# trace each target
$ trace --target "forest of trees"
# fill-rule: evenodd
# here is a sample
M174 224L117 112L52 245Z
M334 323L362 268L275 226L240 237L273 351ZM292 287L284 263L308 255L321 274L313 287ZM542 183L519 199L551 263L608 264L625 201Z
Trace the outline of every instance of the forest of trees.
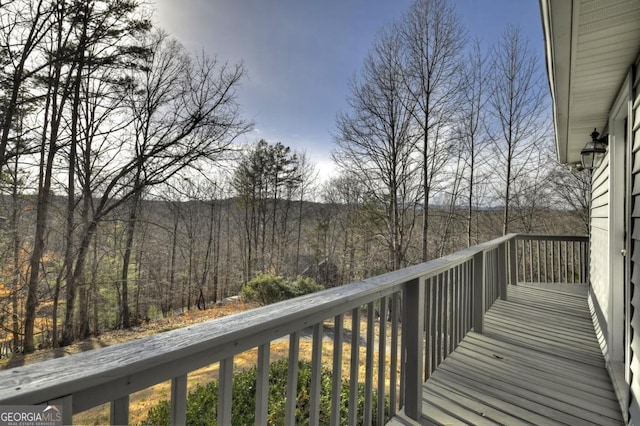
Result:
M350 86L346 109L336 116L333 156L338 173L320 180L313 158L292 148L297 141L258 141L246 147L237 143L254 125L243 117L236 93L247 71L242 64L230 64L214 56L190 53L162 29L152 27L148 7L138 0L8 0L0 4L0 341L28 353L40 347L62 346L109 329L128 328L141 320L191 309L203 309L237 292L255 275L266 272L287 277L309 276L328 288L436 257L508 232L579 233L588 231L587 174L571 174L554 162L549 101L542 65L517 27L506 27L500 40L490 48L468 38L451 0L416 0L400 20L382 29Z

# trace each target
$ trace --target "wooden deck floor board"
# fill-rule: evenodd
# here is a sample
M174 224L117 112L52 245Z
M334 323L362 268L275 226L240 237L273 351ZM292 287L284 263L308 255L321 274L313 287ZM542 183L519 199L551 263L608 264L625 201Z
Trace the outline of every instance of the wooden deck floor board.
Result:
M563 364L558 363L555 370L551 372L548 366L548 360L539 356L533 359L529 356L522 356L507 349L486 348L482 346L475 344L470 339L463 342L458 349L460 352L472 357L480 359L493 357L498 354L503 357L501 365L504 368L515 370L519 372L525 372L531 376L549 380L553 378L571 383L579 383L587 387L597 394L610 399L615 400L615 394L610 388L608 381L608 376L600 375L591 375L579 366Z
M611 413L609 409L592 404L590 400L579 398L572 394L568 394L555 388L551 382L548 386L539 386L533 383L525 377L521 377L521 380L516 380L500 372L490 371L477 365L459 361L459 356L452 356L447 362L441 366L442 370L448 371L479 382L485 383L507 392L511 395L524 401L547 407L555 411L553 419L559 413L563 413L575 418L597 424L611 424Z
M542 364L541 368L547 368L547 364L552 363L568 374L585 378L591 378L601 382L610 380L608 374L600 365L596 366L573 362L576 360L566 359L550 354L539 352L536 356L541 359ZM464 341L487 348L489 350L506 352L522 363L526 363L530 358L530 352L528 348L524 348L516 344L500 341L481 334L473 333L469 333L466 337Z
M601 351L597 343L589 339L593 333L593 326L590 332L573 327L569 327L565 324L548 322L544 320L540 320L533 316L527 316L525 321L522 316L522 311L518 314L513 314L506 312L497 306L495 311L486 318L488 326L493 326L502 330L506 330L518 332L526 332L528 335L541 337L547 340L551 340L565 343L569 346L577 344L585 348L590 348L597 352Z
M507 415L527 424L561 425L562 423L550 419L541 415L536 412L530 411L519 406L508 402L503 399L495 397L487 392L480 391L477 387L466 385L453 379L447 380L446 383L440 383L439 379L435 378L430 382L430 387L437 387L445 391L449 391L462 398L479 412L486 412L487 408L500 411L507 414ZM509 421L502 424L511 424Z
M494 361L490 360L480 362L469 357L461 351L452 359L451 363L454 367L462 369L466 368L497 379L506 384L518 387L525 383L528 390L537 394L548 396L556 400L587 409L593 408L601 413L615 416L619 408L617 402L592 392L588 386L552 377L546 380L541 379L537 376L533 376L524 371L506 368L503 364L503 359ZM598 407L590 407L595 404Z
M483 354L480 352L462 346L458 351L461 357L468 358L468 361L476 363L480 366L497 373L502 373L517 380L523 380L523 378L537 385L546 386L552 383L558 390L568 392L574 392L574 395L583 396L587 398L594 396L593 402L605 406L617 408L618 403L614 393L600 387L596 387L591 383L585 383L572 377L562 374L562 370L558 369L551 370L539 368L543 363L538 360L532 359L530 363L526 364L513 362L508 356L504 356L496 362L495 354L487 353Z
M455 380L449 380L445 383L441 383L436 377L431 383L429 387L425 392L425 399L429 399L429 393L436 389L443 393L450 393L456 398L458 402L472 409L477 413L491 420L495 423L508 425L517 424L541 424L550 425L563 424L555 421L549 421L549 418L528 410L495 397L486 392L481 392L475 387L466 385ZM433 411L427 412L427 416L433 415ZM458 414L458 421L463 420L459 417L465 417Z
M483 334L469 333L454 352L435 370L423 388L423 417L419 424L541 424L608 425L623 424L621 412L594 331L588 306L586 285L574 284L534 285L510 286L507 301L498 300L485 316ZM389 424L408 424L406 418L399 417Z
M557 404L549 406L544 402L549 402L553 403L553 401L541 401L533 394L523 395L520 393L514 393L514 387L507 389L500 383L482 378L467 376L464 371L453 371L445 367L437 371L437 375L432 376L437 378L445 387L450 382L470 388L472 388L484 394L492 397L503 402L505 411L510 412L510 407L514 406L542 416L545 420L535 424L545 425L548 419L565 424L581 425L588 424L610 424L612 423L603 421L599 423L590 422L582 418L577 417L558 408L562 405ZM433 412L426 411L423 404L423 418L430 420L433 416ZM453 424L471 423L460 417L458 423L451 423ZM430 387L425 386L425 391Z

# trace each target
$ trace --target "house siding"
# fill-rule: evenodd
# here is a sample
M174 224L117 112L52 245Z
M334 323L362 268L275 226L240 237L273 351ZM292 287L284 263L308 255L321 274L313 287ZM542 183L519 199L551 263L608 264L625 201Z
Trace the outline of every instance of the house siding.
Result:
M604 320L605 325L609 323L609 305L611 289L609 279L609 220L609 155L607 154L601 166L595 170L592 179L591 225L590 270L591 292L599 319ZM604 338L603 347L606 356L606 348L610 341L607 327L603 326L601 330Z
M640 424L640 418L640 282L640 97L638 89L640 82L637 71L634 77L632 92L633 104L631 127L631 163L630 223L630 283L629 294L625 297L630 298L629 312L626 314L630 316L630 327L629 331L630 337L630 350L628 354L630 358L630 395L629 412L631 423Z

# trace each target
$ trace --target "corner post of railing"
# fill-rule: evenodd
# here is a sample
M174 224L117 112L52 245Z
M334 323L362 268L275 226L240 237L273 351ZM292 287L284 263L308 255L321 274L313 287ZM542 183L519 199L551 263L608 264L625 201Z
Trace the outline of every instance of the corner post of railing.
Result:
M518 275L517 266L517 256L516 258L517 240L515 236L509 240L509 273L510 277L509 281L510 285L517 285L517 273Z
M507 246L507 241L503 241L498 247L498 277L500 292L500 296L501 300L506 301L507 299L507 268L508 262L506 244Z
M409 281L405 284L403 297L404 301L405 311L404 319L406 322L403 326L403 341L405 345L406 352L405 365L405 389L404 410L406 415L414 420L420 420L422 412L422 387L424 374L423 367L423 341L424 317L425 280L422 278Z
M473 323L474 331L481 334L483 330L483 321L485 302L485 254L484 250L475 254L473 258L473 284L474 288L473 295Z

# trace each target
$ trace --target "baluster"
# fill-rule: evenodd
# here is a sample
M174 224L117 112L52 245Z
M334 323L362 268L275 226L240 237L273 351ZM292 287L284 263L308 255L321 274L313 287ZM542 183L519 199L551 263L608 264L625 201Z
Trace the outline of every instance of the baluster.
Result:
M509 241L509 259L510 281L510 285L517 285L517 275L518 277L516 252L517 246L517 240L514 238Z
M386 343L387 327L386 315L387 311L387 297L383 297L380 301L379 332L378 341L379 339L378 352L378 381L377 386L378 390L377 411L377 425L384 425L385 392L386 353L387 341Z
M554 283L556 282L556 251L557 241L551 241L551 249L552 247L551 259L552 277L551 282Z
M318 426L320 421L320 404L321 382L322 350L323 324L322 322L314 325L313 328L312 355L312 368L310 394L310 411L309 424L313 426Z
M568 275L568 269L569 271L568 262L569 258L568 253L568 242L564 241L563 243L564 247L564 252L565 252L564 256L564 260L565 262L563 270L564 270L564 282L567 283L569 282Z
M443 325L442 327L443 320L442 322L443 302L444 298L443 293L442 277L440 273L436 278L437 286L437 295L435 309L436 307L436 319L437 323L436 328L436 368L441 363L442 359L442 344L443 338L442 333Z
M350 382L349 409L349 426L355 426L358 422L358 389L359 367L359 351L360 329L360 306L352 310L352 332L351 347Z
M537 271L537 282L542 282L541 279L541 268L542 270L541 263L541 252L540 245L541 241L537 239L536 243L537 253L536 263L537 263L536 267Z
M544 242L544 254L543 252L544 258L544 282L547 283L549 282L548 269L548 242L546 239Z
M528 240L529 250L529 277L530 281L527 282L533 282L534 280L533 265L533 240Z
M442 274L443 282L443 301L442 305L443 313L443 320L441 329L443 338L443 345L442 349L443 353L441 360L445 359L449 352L449 324L450 304L449 283L450 285L449 275L449 271L447 271Z
M468 309L467 328L467 332L474 328L473 320L474 322L474 274L473 276L474 259L472 258L467 265L467 290L468 294L467 299Z
M297 395L297 386L299 363L299 340L300 336L299 332L290 333L289 350L288 371L286 397L285 412L285 424L289 426L294 426L296 422L295 413L296 413ZM220 424L228 424L226 423L217 423Z
M425 288L425 291L430 291L430 302L428 315L429 315L430 326L428 333L430 336L431 345L426 348L430 351L430 364L428 368L433 372L437 366L437 351L438 345L437 341L438 337L437 330L437 318L439 299L438 292L437 277L433 277L429 279L429 287Z
M255 418L256 424L267 424L268 420L268 407L269 385L270 350L270 343L259 345L258 350L257 372L256 383L256 395Z
M232 356L220 361L219 374L218 408L217 415L217 424L222 425L232 425L232 420L231 416L232 412L232 389L233 367L233 356Z
M374 302L370 302L367 306L367 339L366 354L365 377L364 414L364 424L368 425L372 424L373 376L373 369L374 365L373 360L373 354L375 335L375 307Z
M334 336L332 380L331 411L331 426L340 426L341 389L342 383L342 365L343 333L343 313L334 318Z
M520 282L526 282L526 264L525 260L526 254L526 241L521 239L520 244L522 250L520 259L521 261L521 268L518 269L522 271L522 274Z
M457 335L455 329L456 325L455 318L456 308L455 285L455 279L454 270L453 268L448 271L449 279L449 304L450 308L449 317L449 344L448 355L454 350L456 343L455 339Z
M572 241L571 244L571 283L575 283L576 281L576 246L575 241Z
M432 359L431 350L433 346L432 337L433 335L431 331L433 309L431 308L432 296L432 292L431 279L426 279L425 282L425 325L424 325L426 334L425 367L425 379L429 378L432 372Z
M397 397L398 375L398 360L397 358L399 338L399 321L397 310L399 309L400 299L398 292L394 292L391 299L391 333L390 382L390 416L395 416L398 405Z
M458 283L458 265L451 269L452 281L452 324L452 352L456 348L459 342L459 338L460 334L459 325L460 324L459 317L460 310L459 309L460 305Z
M171 397L170 420L170 425L185 425L186 423L187 386L187 374L182 375L172 379L171 386ZM122 423L112 422L112 424L124 424Z
M473 266L473 279L474 289L473 296L474 306L473 310L474 314L474 319L473 323L475 332L482 333L483 329L484 301L484 282L485 278L484 269L485 255L484 250L474 255Z
M116 425L129 424L129 395L127 395L118 399L111 401L110 408L110 423Z
M506 242L499 244L498 251L498 277L500 288L500 294L501 300L507 301L507 273L506 269L507 265L507 257Z

